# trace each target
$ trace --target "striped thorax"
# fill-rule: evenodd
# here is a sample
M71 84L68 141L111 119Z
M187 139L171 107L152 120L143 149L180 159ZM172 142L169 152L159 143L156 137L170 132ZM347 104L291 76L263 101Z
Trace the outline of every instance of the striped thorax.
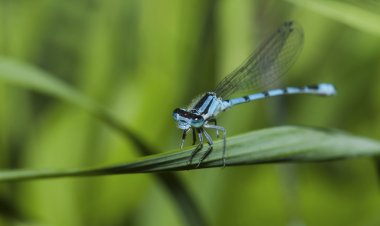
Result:
M217 97L215 93L212 92L208 92L193 101L188 108L179 108L175 109L173 113L173 117L178 123L178 128L183 129L188 129L192 127L197 128L203 127L205 123L207 123L209 119L215 118L222 110L224 105L222 99Z

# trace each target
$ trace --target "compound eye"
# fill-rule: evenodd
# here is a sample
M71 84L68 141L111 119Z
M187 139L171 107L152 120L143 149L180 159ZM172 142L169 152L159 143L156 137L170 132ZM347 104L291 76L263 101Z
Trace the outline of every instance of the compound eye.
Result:
M177 108L173 111L173 115L176 114L178 114L180 110L181 109Z
M177 119L179 114L180 109L178 108L174 110L172 115L174 119Z
M203 117L201 116L196 116L192 118L192 125L196 127L201 127L203 125L204 121Z

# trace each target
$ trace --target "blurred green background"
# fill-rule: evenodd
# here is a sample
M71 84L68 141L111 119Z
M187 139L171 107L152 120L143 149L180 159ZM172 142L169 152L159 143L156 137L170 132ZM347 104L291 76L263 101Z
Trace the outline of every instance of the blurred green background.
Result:
M305 45L299 60L278 86L311 84L326 82L336 84L338 95L331 98L296 96L270 99L238 107L220 116L219 121L228 131L228 136L262 128L290 124L334 128L380 140L380 43L379 26L380 2L375 0L334 2L308 1L234 1L198 0L194 1L154 0L67 1L47 0L0 0L0 56L29 63L50 73L110 109L149 144L160 150L178 149L181 134L171 117L173 108L187 105L196 95L212 89L219 80L236 67L256 48L259 43L286 20L293 19L303 26L305 34ZM217 169L198 170L178 173L190 191L199 209L209 225L332 225L380 225L379 177L376 172L376 162L369 158L325 163L301 164L276 164ZM150 175L126 175L108 177L33 181L0 185L0 225L186 225L179 209L166 189ZM0 167L4 169L27 168L60 168L83 167L120 163L136 159L138 154L131 142L82 110L51 97L0 83Z

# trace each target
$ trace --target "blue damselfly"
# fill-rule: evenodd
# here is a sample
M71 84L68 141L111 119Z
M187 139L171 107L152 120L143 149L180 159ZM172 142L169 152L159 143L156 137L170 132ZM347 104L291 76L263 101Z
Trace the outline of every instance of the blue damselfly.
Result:
M192 129L193 137L193 144L195 144L197 134L199 143L193 151L189 159L190 164L193 158L203 147L204 136L208 144L208 149L200 158L198 165L210 154L213 148L213 141L211 137L205 129L215 129L218 137L220 131L223 135L223 153L222 157L224 166L226 163L225 157L226 151L226 129L216 124L216 118L218 114L236 105L274 96L297 94L308 94L324 96L334 95L337 92L332 84L321 83L316 85L309 85L301 87L288 87L279 89L275 89L259 92L244 96L230 99L234 94L262 89L275 81L287 72L294 63L302 48L303 44L303 30L298 24L292 21L287 21L280 27L239 67L232 72L219 83L214 91L206 93L193 100L187 108L178 108L174 110L173 117L178 124L178 128L183 129L182 141L180 147L182 148L188 132Z

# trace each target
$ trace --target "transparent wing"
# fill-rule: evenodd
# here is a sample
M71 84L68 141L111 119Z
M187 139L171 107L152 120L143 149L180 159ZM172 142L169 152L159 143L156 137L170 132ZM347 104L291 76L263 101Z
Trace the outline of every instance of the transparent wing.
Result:
M278 28L276 32L269 37L243 64L228 75L218 84L214 92L220 97L227 98L237 92L243 92L251 90L258 90L272 83L287 72L294 63L303 46L303 29L293 21L288 21Z

